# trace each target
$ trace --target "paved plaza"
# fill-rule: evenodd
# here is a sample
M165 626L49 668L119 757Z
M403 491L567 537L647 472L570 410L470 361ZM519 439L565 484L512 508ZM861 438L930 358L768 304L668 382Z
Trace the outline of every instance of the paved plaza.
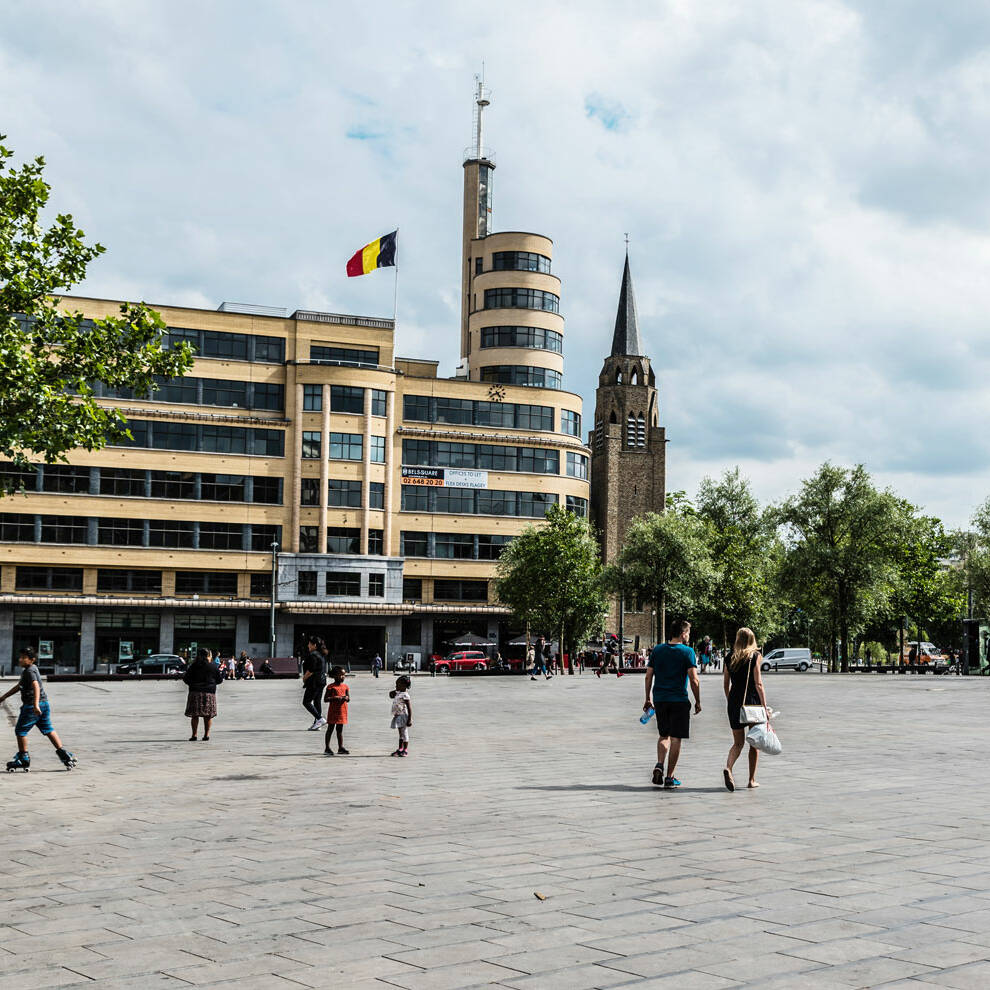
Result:
M389 759L388 679L351 678L350 757L323 757L321 733L308 733L297 681L237 683L220 687L220 716L210 743L189 743L182 685L164 682L50 685L55 724L81 765L66 773L43 738L32 739L33 771L0 775L6 859L1 876L0 985L6 990L53 987L422 988L714 988L985 987L990 985L990 815L988 811L990 682L957 678L767 675L785 752L762 761L761 790L725 792L720 771L729 740L719 675L702 677L703 707L677 772L684 786L672 794L650 786L655 728L640 726L641 678L559 677L548 683L515 677L415 679L411 757Z

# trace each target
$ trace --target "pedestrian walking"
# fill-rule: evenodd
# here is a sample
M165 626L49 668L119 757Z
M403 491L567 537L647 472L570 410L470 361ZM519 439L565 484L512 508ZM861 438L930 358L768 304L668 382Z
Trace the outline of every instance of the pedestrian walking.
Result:
M533 656L533 666L531 670L531 680L537 680L537 672L541 672L545 679L549 680L551 675L548 671L546 661L549 655L550 650L549 645L544 643L544 638L541 636L537 642Z
M712 642L710 636L705 636L699 646L699 657L702 673L706 673L709 666L712 662L713 656Z
M555 667L554 656L551 642L545 641L543 646L544 660L544 668L548 671L547 680L551 677L555 671Z
M212 722L217 717L216 686L224 680L221 671L213 661L211 650L201 647L197 652L196 658L184 672L183 680L189 689L185 713L191 723L191 735L189 741L197 741L199 721L202 717L204 726L203 741L209 741Z
M766 720L769 721L769 711L760 668L762 657L757 645L754 633L748 627L741 627L737 632L733 651L724 664L723 684L727 705L727 713L733 741L728 753L723 775L726 788L733 792L735 787L732 769L745 744L745 733L748 725L740 721L741 707L745 705L763 705ZM759 751L750 744L748 759L749 765L749 788L757 788L756 775Z
M373 675L376 679L379 678L379 672L382 670L383 662L381 657L377 652L372 663L372 669Z
M243 674L244 679L249 680L255 680L255 674L253 662L250 658L246 658L244 663Z
M695 699L694 715L702 713L697 658L688 643L690 636L690 623L685 620L676 620L672 625L667 643L657 645L651 653L645 677L645 699L643 710L655 709L658 732L657 760L652 777L653 784L669 790L682 786L674 774L679 758L682 740L689 738L691 706L687 691L689 683Z
M321 698L326 685L326 666L322 651L325 645L322 639L316 636L309 636L307 643L308 654L303 663L302 679L304 687L302 706L314 717L313 724L309 727L309 731L315 731L327 723L321 713Z
M328 685L324 694L324 700L328 706L326 718L325 755L334 755L331 745L332 735L336 731L339 755L349 755L349 751L343 746L343 726L348 723L348 704L350 700L349 689L345 682L345 670L339 666L335 666L331 672L333 683Z
M32 728L37 727L55 748L58 756L66 769L71 770L77 763L74 754L65 749L52 724L50 704L37 665L35 651L29 647L21 650L18 657L18 664L22 669L18 683L0 697L1 703L19 691L21 696L21 708L14 730L17 743L17 752L12 760L6 764L7 771L21 770L30 771L30 757L27 738Z
M408 755L409 739L409 729L412 725L412 718L411 699L409 693L411 686L411 681L409 677L402 675L396 679L394 690L388 694L391 701L391 727L398 730L399 740L397 749L390 754L394 757L404 757Z

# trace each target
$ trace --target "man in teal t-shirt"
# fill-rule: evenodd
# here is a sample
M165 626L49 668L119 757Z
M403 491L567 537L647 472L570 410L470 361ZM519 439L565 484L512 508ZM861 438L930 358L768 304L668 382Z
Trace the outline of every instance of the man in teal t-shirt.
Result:
M650 656L646 673L644 712L652 706L655 710L659 736L657 747L657 760L652 779L654 784L670 790L681 785L674 775L680 752L681 740L689 738L689 728L691 708L688 692L689 683L695 699L694 714L701 713L700 684L697 659L694 652L687 644L690 637L690 623L685 620L678 620L672 623L669 642L655 646ZM663 768L667 760L666 775Z

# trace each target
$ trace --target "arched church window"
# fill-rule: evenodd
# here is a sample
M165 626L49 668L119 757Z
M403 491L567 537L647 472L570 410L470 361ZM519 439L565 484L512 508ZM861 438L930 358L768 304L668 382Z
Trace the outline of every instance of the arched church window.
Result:
M610 415L610 419L609 420L610 424L615 424L618 422L616 412L613 410Z
M621 369L616 369L615 378L615 384L622 384L622 374Z
M631 374L630 384L635 386L640 384L640 376L638 368L634 368Z
M649 372L648 379L649 384L652 388L656 386L656 377L652 367Z

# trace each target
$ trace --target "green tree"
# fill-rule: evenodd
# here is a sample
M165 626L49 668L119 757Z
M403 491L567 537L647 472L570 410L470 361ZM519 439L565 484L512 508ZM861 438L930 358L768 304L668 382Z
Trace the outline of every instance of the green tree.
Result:
M557 506L550 507L544 524L528 526L507 545L498 562L496 584L498 598L529 626L558 637L562 654L579 648L589 635L600 630L608 610L608 603L602 587L599 548L590 524L584 519Z
M781 548L772 514L762 510L747 479L742 477L738 468L726 471L718 482L706 477L701 483L696 501L698 516L708 524L709 547L713 563L713 581L710 591L709 625L721 631L723 643L730 640L738 626L750 626L763 641L780 622L780 605L774 584Z
M659 618L668 612L689 617L707 603L711 583L715 574L710 554L708 525L689 505L682 510L669 506L664 513L648 513L635 518L628 528L624 544L615 562L605 570L605 582L609 590L622 594L629 600L638 599L652 603Z
M888 491L878 491L862 465L847 470L826 462L813 477L804 481L800 494L784 502L777 516L783 528L785 548L780 574L781 585L792 601L810 615L815 615L839 634L842 671L848 671L850 632L887 610L898 574L897 549L904 539L904 505Z
M12 153L0 140L0 455L22 467L39 458L47 462L65 460L68 452L77 448L93 450L127 436L126 419L117 411L95 401L93 383L130 388L140 397L153 389L155 376L179 376L192 362L187 345L170 351L163 347L164 324L159 315L142 304L123 304L120 316L90 321L77 312L60 311L60 295L84 279L89 263L106 250L99 244L88 245L70 215L60 214L45 228L42 216L49 201L50 187L43 177L44 160L40 157L18 169L8 166Z

